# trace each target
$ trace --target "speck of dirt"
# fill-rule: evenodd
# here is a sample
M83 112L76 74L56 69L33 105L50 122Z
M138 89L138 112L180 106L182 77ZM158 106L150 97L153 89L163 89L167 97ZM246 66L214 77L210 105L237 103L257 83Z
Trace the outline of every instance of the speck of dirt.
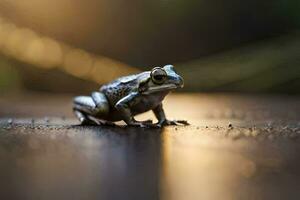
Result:
M8 124L12 124L13 123L13 119L9 118L11 119L8 119L7 123L8 121Z
M45 123L48 123L50 122L50 119L47 117L46 116L44 120L47 122Z

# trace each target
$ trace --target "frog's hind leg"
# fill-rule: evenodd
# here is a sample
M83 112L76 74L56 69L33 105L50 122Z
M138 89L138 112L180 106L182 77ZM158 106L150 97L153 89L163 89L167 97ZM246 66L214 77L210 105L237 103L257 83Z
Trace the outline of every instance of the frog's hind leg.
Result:
M99 124L94 121L90 119L89 119L88 115L84 114L82 111L76 110L74 107L74 113L79 120L82 126L83 125L95 125Z
M97 123L93 120L91 120L88 116L92 114L94 109L95 109L95 104L92 99L91 97L85 96L79 96L74 98L73 103L74 103L73 108L74 113L81 123L83 125L95 125L99 124Z
M93 97L87 96L79 96L74 98L74 104L73 109L75 114L80 121L82 125L94 125L107 124L111 125L114 123L107 122L104 120L98 118L102 116L103 116L108 113L109 109L108 103L104 101L106 100L102 98L102 101L97 100L97 106Z

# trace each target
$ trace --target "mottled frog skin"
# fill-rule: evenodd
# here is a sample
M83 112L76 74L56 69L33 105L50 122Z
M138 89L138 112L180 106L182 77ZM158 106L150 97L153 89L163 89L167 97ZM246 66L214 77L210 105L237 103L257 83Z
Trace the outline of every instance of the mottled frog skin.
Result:
M183 120L171 121L166 119L164 111L162 106L162 102L166 95L173 90L179 88L183 88L183 80L181 76L176 73L173 65L167 65L163 67L156 67L149 71L143 72L138 74L122 77L116 80L102 86L99 91L91 93L91 96L79 96L74 98L74 106L73 108L74 112L82 124L108 124L113 125L115 121L119 121L123 120L127 125L145 127L160 127L166 125L176 125L179 123L187 125L187 121ZM152 120L142 121L137 121L133 118L136 115L150 110L152 110L158 120L158 123L153 124Z

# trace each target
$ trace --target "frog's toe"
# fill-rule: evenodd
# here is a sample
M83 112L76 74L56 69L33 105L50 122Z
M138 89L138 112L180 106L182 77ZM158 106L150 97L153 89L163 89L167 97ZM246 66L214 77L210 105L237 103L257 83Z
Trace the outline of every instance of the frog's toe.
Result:
M166 120L168 119L162 121L158 124L161 126L165 126L176 125L178 124L173 120Z
M159 128L163 127L159 124L149 123L150 122L146 123L141 123L140 127L145 128Z
M191 125L186 121L188 120L165 120L160 123L162 126L169 126L182 124L183 125Z
M162 126L162 125L158 123L152 124L154 123L150 124L147 124L146 127L149 128L161 128Z
M159 124L150 123L149 121L145 123L146 122L143 122L139 123L139 127L144 128L159 128L163 127Z
M135 122L127 124L128 126L133 127L139 127L144 128L147 126L143 123L139 122Z
M144 121L140 121L141 123L146 124L152 124L154 122L150 119Z
M167 123L167 125L178 125L176 120L168 120Z
M186 120L175 120L178 125L178 123L181 124L186 125L190 125L190 123Z

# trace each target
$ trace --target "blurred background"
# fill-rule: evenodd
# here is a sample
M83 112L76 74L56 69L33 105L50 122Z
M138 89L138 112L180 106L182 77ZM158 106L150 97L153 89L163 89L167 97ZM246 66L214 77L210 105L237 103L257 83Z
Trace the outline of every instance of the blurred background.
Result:
M107 0L1 0L0 5L0 94L20 93L33 91L57 93L80 93L94 90L102 84L120 76L137 72L168 64L174 64L180 74L184 77L186 85L184 91L207 92L216 91L285 93L296 94L300 92L300 0L276 0L270 1L248 0L241 1L235 0L222 1L218 0L135 0L131 1L117 0L113 1Z
M0 0L0 199L11 200L52 199L152 199L174 200L215 199L229 200L248 199L290 199L299 199L300 173L300 31L300 0ZM79 122L72 113L72 97L78 94L89 94L104 84L118 77L173 63L186 82L181 94L170 95L163 104L169 119L187 119L192 125L188 127L172 127L164 129L114 128L109 127L77 126ZM152 112L138 116L138 120L155 119Z

